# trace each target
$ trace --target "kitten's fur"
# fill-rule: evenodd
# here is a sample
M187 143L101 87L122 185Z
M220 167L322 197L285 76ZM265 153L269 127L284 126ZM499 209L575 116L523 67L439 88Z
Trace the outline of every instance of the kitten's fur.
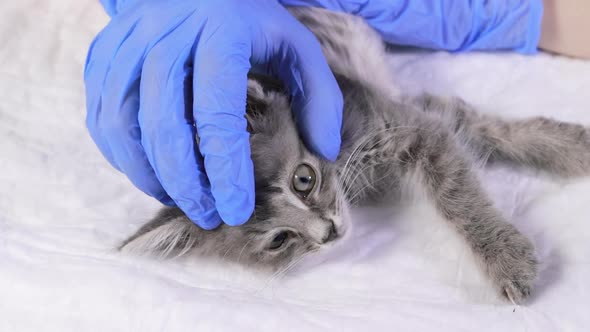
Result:
M584 126L541 118L510 121L475 113L470 106L457 99L444 99L428 95L415 98L400 98L388 76L383 42L360 18L309 8L293 8L292 13L316 35L337 78L345 98L342 134L342 150L336 163L325 162L308 151L299 138L290 110L287 96L282 92L263 88L259 80L249 80L247 112L256 182L256 210L250 221L239 227L222 226L213 231L200 230L177 208L167 208L123 244L121 249L136 252L158 252L165 256L191 253L222 258L255 267L285 269L303 257L333 243L345 233L348 222L348 206L392 202L410 185L419 187L433 203L439 213L461 234L499 290L512 301L521 302L528 296L537 274L537 262L532 243L501 216L483 190L473 171L477 165L497 161L507 162L563 176L587 175L590 170L590 133ZM302 163L310 165L317 173L318 183L308 197L302 198L295 193L291 184L294 170ZM277 249L271 249L273 240L280 232L288 232L287 240Z

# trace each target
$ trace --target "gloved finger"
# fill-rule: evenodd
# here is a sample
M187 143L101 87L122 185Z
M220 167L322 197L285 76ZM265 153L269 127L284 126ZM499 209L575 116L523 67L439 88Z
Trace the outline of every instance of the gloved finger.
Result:
M250 155L249 135L246 129L245 110L247 83L247 74L250 68L251 43L248 26L242 24L239 15L211 15L200 36L194 59L194 102L193 113L200 139L199 148L204 158L204 162L211 186L211 190L216 203L218 213L227 225L240 225L247 221L254 209L254 190L253 167Z
M126 50L120 52L123 45L120 40L119 30L106 27L92 43L86 62L85 73L87 113L86 124L92 138L110 164L127 176L136 187L165 204L169 205L174 204L159 183L144 154L140 142L140 134L137 122L138 102L138 82L139 72L136 64L140 61L141 53L131 52L134 56L130 59L121 59L121 54L128 56L130 52Z
M103 111L102 102L103 89L107 88L105 80L115 57L122 47L126 45L136 49L138 54L144 54L150 46L150 37L156 36L160 33L167 31L162 22L154 22L148 18L142 20L140 16L129 13L125 15L118 15L110 21L108 25L99 33L90 46L85 65L84 76L86 91L87 125L91 135L105 156L114 167L119 168L114 160L104 139L97 129L101 128L98 119ZM159 14L169 16L176 11L180 12L186 17L189 10L185 8L176 8L181 4L187 5L185 1L178 4L166 4L163 8L158 8L153 4L151 10ZM129 40L130 36L136 36L133 42ZM141 21L145 23L138 29ZM148 13L144 13L144 17L149 17ZM167 22L172 20L168 17Z
M321 50L320 45L313 34L294 18L290 16L286 19L293 20L290 29L284 29L282 46L279 50L280 55L276 56L280 61L273 61L274 72L288 85L293 97L293 107L299 128L306 145L313 151L332 161L336 160L340 149L341 139L340 133L342 122L343 99L342 94Z
M122 172L127 176L136 187L167 205L175 205L160 183L145 153L141 140L142 135L138 121L139 101L139 90L141 70L141 65L144 61L146 50L138 49L138 45L148 45L147 47L176 26L176 22L163 26L156 36L145 32L149 30L140 22L135 29L130 32L125 41L120 45L109 66L102 91L102 99L101 106L104 111L97 117L100 122L99 129L107 143L114 159Z
M93 41L89 49L85 65L84 76L86 92L86 106L87 112L86 121L86 125L92 138L99 149L112 166L121 171L119 166L114 159L113 154L101 130L101 124L99 120L103 112L102 101L102 94L105 87L105 79L112 60L118 49L124 36L128 31L117 24L118 22L111 21L97 36Z
M216 210L215 203L210 191L210 186L199 154L196 148L195 136L196 132L190 116L190 94L185 85L191 75L190 64L195 31L198 31L199 22L189 20L169 31L148 53L144 63L140 89L141 95L139 118L142 134L142 143L152 167L166 191L191 220L204 229L213 229L222 222ZM184 95L188 92L189 96Z

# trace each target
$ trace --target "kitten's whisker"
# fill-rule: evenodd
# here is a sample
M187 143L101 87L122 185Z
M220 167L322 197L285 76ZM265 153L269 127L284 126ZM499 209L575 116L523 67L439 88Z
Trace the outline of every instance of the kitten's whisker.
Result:
M196 242L196 238L192 236L189 235L189 236L186 242L185 246L179 253L176 257L180 257L184 255L190 251L193 247Z
M385 175L384 175L378 179L366 179L366 175L364 173L365 170L371 167L373 167L376 165L368 165L362 169L358 174L364 177L365 177L365 185L358 189L357 190L353 195L350 195L350 191L347 191L346 194L347 197L350 202L353 202L356 197L364 190L370 187L374 187L375 184L389 176L393 171L391 168ZM353 178L353 183L356 182L356 177L354 180Z
M365 177L365 184L359 189L357 189L356 193L357 193L367 188L372 187L374 182L369 181L371 180L366 179L366 175L362 174L366 169L373 167L373 165L367 165L367 166L361 169L357 175L353 180L355 182L359 175ZM352 185L349 190L345 193L346 198L347 196L348 201L353 202L353 199L350 194L352 190Z
M394 129L392 128L384 128L386 129L379 130L367 135L360 140L347 159L347 160L343 167L343 172L342 177L346 177L346 172L351 162L355 161L355 159L354 159L371 140L373 138L377 135L388 131L389 130Z
M361 149L367 144L371 141L370 140L376 133L372 136L370 135L363 138L357 145L353 150L347 159L342 169L342 173L341 178L345 178L347 174L348 169L352 160L356 157L356 154L360 153Z
M344 183L344 186L348 189L345 193L347 197L354 183L360 175L361 176L365 177L364 171L369 168L376 166L372 164L368 164L359 171L357 170L352 181L350 181L350 177L343 181L349 182L351 184L348 184ZM387 136L389 137L384 137L376 141L371 148L386 141L387 140L392 139L395 137ZM363 165L359 161L359 167ZM371 182L367 180L366 182L370 183Z
M396 126L378 130L371 133L362 138L348 158L343 168L341 177L344 182L348 180L347 178L350 174L351 163L357 162L357 157L371 140L375 137L380 134L386 133L393 130L410 128L411 129L422 129L415 126ZM391 136L383 137L374 143L368 150L372 149L378 144L382 143L386 139L391 139L398 135L402 133L395 133Z
M424 129L414 126L396 126L379 130L368 135L361 140L361 142L347 160L346 168L341 179L341 185L345 190L345 196L349 198L350 191L354 188L354 184L357 180L359 176L365 177L363 189L374 186L377 181L367 179L364 171L377 165L367 165L359 170L362 164L357 158L361 151L359 148L365 149L368 142L377 135L396 129L406 128L415 129ZM393 133L393 134L379 139L372 144L367 150L370 150L374 148L378 145L389 140L395 139L395 137L403 133ZM354 196L358 196L358 191ZM348 200L352 203L352 198Z
M341 185L347 189L348 190L352 184L352 183L349 184L350 177L352 177L355 173L358 174L358 168L362 166L361 165L358 159L355 159L360 155L361 151L362 150L357 150L353 157L351 161L347 166L345 175L341 177ZM376 142L370 147L372 148L378 144L380 143ZM368 139L367 144L369 141ZM365 143L363 146L366 145Z
M353 202L359 194L361 194L366 188L374 186L374 184L388 177L393 171L394 170L389 170L386 174L379 178L371 182L368 182L367 185L364 186L358 190L357 191L356 193L349 198L349 201Z
M224 260L225 260L226 257L232 248L233 249L235 247L235 243L232 243L225 252L221 259Z
M244 245L241 250L237 260L238 265L240 262L240 260L244 251L248 244L254 240L256 238L252 237L244 244Z
M235 247L235 243L234 243L227 249L222 257L222 260L224 260L227 255L230 251L232 249ZM250 242L255 239L253 238L246 242L246 243L240 252L240 254L237 261L239 263L241 256L245 248L248 244ZM254 222L258 222L257 214L256 209L254 209L253 214L253 216Z
M265 289L276 280L283 277L285 275L293 268L305 258L313 253L317 252L318 250L319 249L314 249L302 255L293 261L283 268L280 269L273 273L265 283L261 291Z

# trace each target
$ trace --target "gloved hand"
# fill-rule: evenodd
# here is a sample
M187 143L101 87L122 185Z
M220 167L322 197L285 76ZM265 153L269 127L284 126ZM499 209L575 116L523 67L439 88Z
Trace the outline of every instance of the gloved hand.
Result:
M223 0L207 1L185 0L127 0L123 2L102 0L112 20L95 39L89 51L85 71L87 102L87 125L91 135L101 151L113 166L124 173L139 189L169 205L176 204L198 225L206 229L216 228L222 221L232 226L246 222L254 208L253 166L250 157L249 136L246 130L245 111L247 74L252 64L283 80L293 96L293 107L302 135L311 149L333 161L339 152L342 103L342 95L313 35L298 22L275 0ZM197 130L200 138L199 147L194 146Z
M339 11L363 17L369 25L379 32L383 39L394 44L453 51L486 50L510 50L527 54L536 53L540 36L543 5L542 0L473 0L469 1L445 0L278 0L286 6L315 6L334 11Z

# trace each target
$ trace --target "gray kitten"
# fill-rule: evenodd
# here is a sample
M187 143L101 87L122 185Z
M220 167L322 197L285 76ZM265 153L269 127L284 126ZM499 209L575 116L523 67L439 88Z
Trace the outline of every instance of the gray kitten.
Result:
M399 97L387 72L384 43L360 18L309 8L294 8L290 11L317 36L345 97L342 132L342 149L336 163L329 163L309 152L299 137L291 112L288 95L266 79L256 78L249 81L247 111L256 184L256 205L254 214L245 225L238 227L221 226L213 231L205 231L196 226L177 208L166 208L121 246L122 250L140 253L158 253L167 257L189 253L228 260L249 266L273 270L287 269L305 256L330 246L343 237L350 223L349 206L392 204L412 186L426 194L442 217L463 237L501 293L514 302L522 302L529 294L537 274L537 262L532 244L496 210L473 172L479 165L498 161L511 163L564 176L587 175L590 170L590 133L584 126L540 118L510 121L475 113L470 106L458 99L444 99L428 95L417 97Z

